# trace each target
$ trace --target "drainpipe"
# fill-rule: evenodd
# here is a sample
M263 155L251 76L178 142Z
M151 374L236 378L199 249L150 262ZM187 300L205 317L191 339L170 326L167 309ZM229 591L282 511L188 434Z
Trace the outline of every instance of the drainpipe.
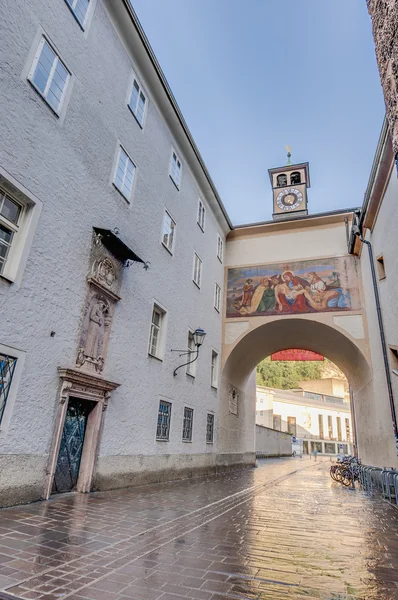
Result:
M398 435L397 420L390 371L388 360L387 346L386 342L381 309L380 299L377 282L372 245L368 240L364 239L357 224L354 224L352 230L354 235L358 237L362 243L366 244L367 248L368 248L374 294L376 306L379 330L387 385L394 435L395 439L396 453L398 457Z
M350 397L350 404L352 420L352 439L353 443L354 455L357 459L358 457L358 449L357 434L356 421L355 410L353 394L351 387L350 387L349 391Z

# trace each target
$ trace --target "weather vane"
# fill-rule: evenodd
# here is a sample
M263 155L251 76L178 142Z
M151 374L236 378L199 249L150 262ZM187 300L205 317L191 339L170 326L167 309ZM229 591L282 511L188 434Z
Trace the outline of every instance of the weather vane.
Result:
M290 159L291 157L291 150L290 146L286 146L287 154L288 161L287 164L288 165L292 164Z

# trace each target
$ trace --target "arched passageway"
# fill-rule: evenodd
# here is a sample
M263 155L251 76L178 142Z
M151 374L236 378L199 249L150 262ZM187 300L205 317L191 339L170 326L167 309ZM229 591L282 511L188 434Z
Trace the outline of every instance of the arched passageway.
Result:
M346 375L353 393L357 424L358 442L361 446L361 438L369 432L369 420L373 416L357 410L365 396L374 395L372 380L372 369L360 343L343 330L335 326L326 324L312 317L288 318L277 317L248 330L234 341L224 354L224 363L221 380L221 400L219 430L219 454L240 456L239 462L252 463L254 459L255 387L255 368L262 359L277 351L292 348L306 349L322 354L338 366ZM393 435L390 440L386 440L380 454L394 456ZM238 414L231 413L231 399L238 398ZM389 410L383 403L381 410ZM367 407L373 403L366 402ZM367 438L366 447L370 443Z

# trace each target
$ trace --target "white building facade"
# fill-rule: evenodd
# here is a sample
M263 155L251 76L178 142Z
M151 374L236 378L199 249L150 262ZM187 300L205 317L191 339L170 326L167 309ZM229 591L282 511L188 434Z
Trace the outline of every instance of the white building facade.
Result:
M292 434L296 438L303 441L303 453L308 454L316 450L319 454L334 455L341 453L352 454L353 431L349 404L340 398L304 390L300 391L281 390L257 385L256 406L256 424Z
M224 243L230 224L209 175L128 1L91 0L86 2L36 0L27 11L24 1L18 0L2 16L1 51L2 55L1 122L4 142L0 150L0 307L1 317L0 344L2 381L0 403L0 504L5 505L47 497L54 491L75 487L81 491L112 488L213 469L217 450L217 395L222 317ZM191 334L201 327L207 334L196 361L173 376L174 369L197 354L180 356L181 352L196 349ZM74 481L64 472L57 485L57 469L68 470L65 457L69 451L74 455ZM84 430L80 439L67 439L69 426Z

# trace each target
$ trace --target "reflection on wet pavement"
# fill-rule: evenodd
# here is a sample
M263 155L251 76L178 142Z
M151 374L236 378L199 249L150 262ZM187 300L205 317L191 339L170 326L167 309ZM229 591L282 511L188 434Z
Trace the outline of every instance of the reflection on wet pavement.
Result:
M89 495L71 494L55 497L50 501L0 511L0 589L19 598L49 600L68 598L72 600L169 600L287 599L358 600L395 600L398 596L398 510L380 499L369 499L359 490L352 491L332 481L328 474L329 463L296 458L261 462L260 468L236 472L204 480L192 480Z

